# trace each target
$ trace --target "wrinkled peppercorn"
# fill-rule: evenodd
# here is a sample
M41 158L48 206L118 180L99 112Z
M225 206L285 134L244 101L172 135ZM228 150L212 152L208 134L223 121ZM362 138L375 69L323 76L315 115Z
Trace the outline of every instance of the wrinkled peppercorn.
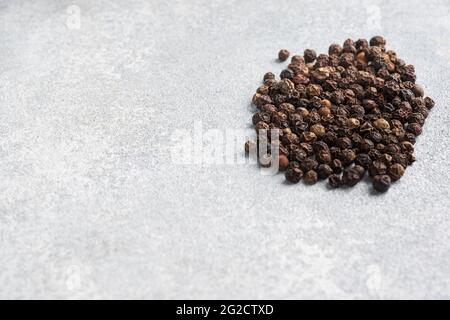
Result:
M355 164L359 165L365 168L367 168L372 164L372 160L370 156L369 155L364 153L361 153L357 155L355 159Z
M382 192L386 192L390 187L391 182L391 178L387 175L378 175L373 177L373 186L376 191Z
M282 61L286 61L290 55L290 52L288 50L284 49L283 49L279 51L278 56L279 60Z
M383 161L377 160L375 161L373 161L371 165L369 167L369 172L370 176L383 175L385 174L387 170L387 166L386 165Z
M304 179L305 183L310 184L310 185L315 184L318 180L318 176L317 172L313 170L310 170L305 174Z
M374 37L370 39L370 46L384 46L386 43L385 39L383 37L379 36L374 36Z
M334 159L332 162L331 166L334 172L336 173L340 173L344 170L342 162L338 159Z
M348 168L344 170L342 178L342 183L347 186L351 186L350 187L355 185L360 181L362 177L361 173L362 172L357 169L353 168Z
M270 167L272 163L272 156L269 154L265 154L259 158L259 163L261 166L262 167Z
M307 171L316 169L318 165L318 162L315 160L311 158L307 158L301 161L300 160L300 165L302 169L306 172Z
M405 169L402 165L398 163L395 163L391 165L388 170L388 174L392 181L396 181L400 179L403 175L405 171Z
M286 155L280 155L279 158L279 169L283 171L284 170L286 170L289 164L289 160Z
M299 168L293 167L295 168L291 168L287 169L285 174L286 180L292 183L298 183L301 179L303 176L303 171Z
M328 179L329 185L333 188L338 188L341 184L342 182L340 176L336 174L333 174L328 177Z
M407 127L407 131L415 135L416 136L420 135L422 131L422 127L417 123L409 123Z

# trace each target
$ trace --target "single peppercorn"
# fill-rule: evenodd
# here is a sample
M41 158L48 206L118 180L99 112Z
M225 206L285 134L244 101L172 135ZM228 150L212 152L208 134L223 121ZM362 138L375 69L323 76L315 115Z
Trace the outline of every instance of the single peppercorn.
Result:
M342 178L342 183L347 186L349 186L351 187L355 185L361 180L362 176L361 171L357 169L353 168L348 168L344 170Z
M387 175L378 175L373 178L373 186L376 191L381 192L385 192L390 188L391 182L391 178Z
M272 156L269 154L265 154L259 157L259 163L261 167L270 167L272 163Z
M431 109L433 108L435 104L434 100L429 97L427 97L424 99L425 103L427 109Z
M335 44L329 45L328 54L317 54L313 49L306 49L302 55L293 55L289 64L280 74L281 81L270 71L263 76L264 83L258 87L251 101L258 110L252 118L258 139L267 145L267 152L274 148L279 149L278 163L280 171L286 170L285 174L288 181L297 182L305 175L305 181L313 183L318 179L329 179L330 186L337 187L341 185L352 186L361 180L367 170L373 179L375 188L386 189L392 181L400 179L406 168L414 162L414 144L421 133L430 110L436 104L430 97L426 97L423 87L416 83L415 68L396 56L394 51L385 49L386 41L382 36L375 36L368 41L364 39L357 40L347 39L342 46ZM274 159L268 154L258 158L261 166L270 166ZM246 141L246 155L258 147L254 141ZM286 61L291 54L286 50L280 50L279 61ZM279 138L272 141L270 132L279 132ZM390 178L388 184L385 175Z
M332 174L333 174L333 169L327 164L320 164L317 169L318 177L321 179L325 179Z
M348 119L347 120L347 126L352 129L354 129L358 127L359 127L360 123L360 121L358 119L354 118L350 118Z
M337 139L336 144L339 148L344 149L348 149L352 148L353 145L351 139L348 137L344 137Z
M318 176L317 172L313 170L308 170L310 171L307 171L304 177L305 184L306 183L311 185L314 184L318 181Z
M410 123L407 127L407 131L415 135L416 136L420 135L422 131L422 127L417 123Z
M331 115L331 110L329 108L325 107L321 107L318 111L318 114L323 117L327 117Z
M341 178L340 176L336 174L333 174L328 177L328 182L330 186L330 187L334 188L338 188L341 184L342 183Z
M304 59L306 63L310 63L315 61L317 57L316 51L311 49L306 49L304 52Z
M294 183L294 184L299 182L302 178L304 174L303 175L303 171L299 168L295 167L291 168L288 168L285 173L285 177L288 182Z
M400 179L403 175L405 171L405 169L402 165L398 163L393 163L389 168L387 172L392 181L396 181Z
M294 75L294 72L290 69L284 69L280 74L280 78L283 79L289 79L289 80L293 79ZM287 95L287 92L283 92L286 93ZM292 85L294 85L293 82Z
M303 64L305 62L303 56L299 55L294 55L293 57L292 55L291 61L292 63L297 64Z
M257 142L255 140L249 139L245 144L245 152L247 155L251 153L255 153L257 149Z
M376 160L372 162L372 163L369 167L369 172L370 176L373 176L382 175L386 174L387 168L386 164L382 161L378 160Z
M310 127L310 131L316 135L318 137L322 137L325 133L325 128L320 124L315 124Z
M378 119L374 122L374 125L376 128L384 130L385 129L389 129L390 127L389 122L386 120L382 118Z
M331 166L334 172L337 173L341 173L343 170L343 166L342 162L338 159L334 159L332 162Z
M324 150L320 150L316 155L316 160L317 158L318 162L325 164L330 164L332 161L332 157L330 151Z
M290 52L288 50L284 49L283 49L279 51L278 56L279 60L282 61L282 62L287 60L290 55Z
M356 154L354 150L350 149L344 149L340 151L339 156L340 159L346 166L351 164L355 159L356 158Z
M275 74L271 73L273 72L268 72L264 75L263 79L264 81L269 80L274 80L275 78Z
M328 51L329 55L339 55L342 51L342 47L338 44L331 44Z
M308 171L316 169L318 165L318 162L312 158L307 158L299 162L301 167L305 172Z

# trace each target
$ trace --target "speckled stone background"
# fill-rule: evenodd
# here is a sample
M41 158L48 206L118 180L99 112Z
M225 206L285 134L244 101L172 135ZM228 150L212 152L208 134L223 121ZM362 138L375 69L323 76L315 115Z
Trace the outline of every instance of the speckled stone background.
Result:
M11 1L0 0L0 298L290 298L450 298L450 164L449 153L450 5L448 1L182 1L120 1L62 0ZM193 130L195 119L202 121L203 130L248 129L251 117L250 98L266 71L280 72L283 66L274 60L280 47L297 53L310 46L323 53L331 42L370 36L384 34L390 47L416 68L418 79L437 103L416 146L417 161L387 195L374 195L368 183L361 183L351 190L328 190L322 182L312 187L284 185L282 176L264 176L251 164L179 165L171 156L175 147L170 132L176 129Z

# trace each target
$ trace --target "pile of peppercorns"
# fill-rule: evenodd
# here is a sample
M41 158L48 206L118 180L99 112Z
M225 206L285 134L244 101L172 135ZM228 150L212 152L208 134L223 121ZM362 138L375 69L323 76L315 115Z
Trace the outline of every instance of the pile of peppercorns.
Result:
M416 138L421 132L429 111L435 104L431 98L425 97L423 88L417 84L414 66L406 64L394 51L386 50L386 40L380 36L375 36L369 42L364 39L355 41L348 39L342 45L334 44L330 45L328 54L317 55L315 51L310 49L305 50L303 55L294 55L286 69L281 72L279 82L273 73L269 72L264 75L264 83L257 90L252 100L258 110L253 116L252 121L256 128L258 140L262 139L260 132L264 132L268 153L258 158L261 166L267 166L274 161L278 161L279 169L285 171L286 180L297 184L302 178L308 184L314 184L320 179L327 179L330 187L354 186L367 174L372 178L374 190L386 192L392 183L402 178L407 166L416 161L413 154ZM290 55L287 50L280 50L279 61L286 61ZM257 141L249 140L246 144L247 151L259 145ZM272 159L270 151L274 146L279 149L278 159ZM273 141L267 133L277 129L279 140Z

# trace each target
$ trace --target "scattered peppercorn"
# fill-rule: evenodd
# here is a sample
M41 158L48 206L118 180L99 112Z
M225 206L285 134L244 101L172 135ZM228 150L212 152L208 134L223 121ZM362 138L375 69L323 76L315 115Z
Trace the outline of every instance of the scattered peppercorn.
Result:
M434 100L426 96L423 87L416 83L415 68L397 57L396 52L386 49L386 40L380 36L375 36L369 40L361 39L355 41L348 39L341 45L331 44L327 54L317 54L313 49L306 49L302 55L293 55L287 67L282 71L278 81L272 72L266 73L252 100L258 110L251 118L257 132L257 140L248 140L245 145L246 155L258 148L256 141L267 141L268 151L275 145L279 150L278 162L280 171L285 171L286 180L297 184L303 177L307 184L314 184L319 179L328 179L330 187L353 186L363 179L366 169L373 182L374 189L381 192L387 191L392 183L404 176L405 169L415 161L414 146L417 138L422 132L428 114L435 105ZM258 159L261 166L270 166L274 161L268 153ZM278 54L279 61L286 61L291 53L283 48ZM278 129L279 139L272 142L269 133Z
M373 186L375 190L381 192L385 192L389 189L391 182L391 178L387 175L378 175L373 178Z
M278 56L279 60L282 61L286 61L290 55L290 52L288 50L284 49L283 49L279 51Z

